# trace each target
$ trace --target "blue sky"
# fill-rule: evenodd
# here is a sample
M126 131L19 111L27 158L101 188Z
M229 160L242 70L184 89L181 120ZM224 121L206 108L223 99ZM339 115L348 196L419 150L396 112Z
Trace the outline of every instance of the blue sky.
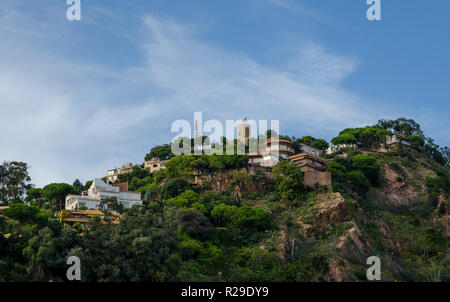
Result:
M106 171L125 162L141 163L145 154L152 146L170 141L176 135L170 132L170 124L179 118L192 121L194 111L203 111L203 119L239 119L247 115L250 119L278 119L282 134L301 136L311 135L329 140L344 128L374 124L379 118L412 117L421 124L426 134L444 146L450 145L449 115L450 111L450 50L449 27L450 1L406 1L382 0L382 21L369 22L366 18L366 0L341 1L325 0L201 0L82 0L82 21L69 22L66 18L66 0L17 0L0 2L0 128L0 160L20 160L30 163L32 182L39 186L52 182L72 182L76 177L83 181L103 176Z

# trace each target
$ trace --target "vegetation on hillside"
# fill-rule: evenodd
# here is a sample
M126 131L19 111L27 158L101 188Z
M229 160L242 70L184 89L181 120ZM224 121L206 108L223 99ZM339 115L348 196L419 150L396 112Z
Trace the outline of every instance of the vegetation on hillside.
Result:
M293 162L283 161L270 172L247 170L248 157L241 155L186 155L174 156L167 145L154 147L146 156L146 160L156 157L169 160L166 169L151 173L138 166L129 173L119 176L119 181L128 181L130 190L142 192L144 204L125 211L113 198L102 201L102 207L123 213L119 224L115 224L108 210L104 220L97 219L89 226L60 224L54 215L61 209L66 194L77 194L89 188L91 182L83 184L78 179L72 185L60 183L50 184L42 188L34 188L31 184L27 164L18 162L6 162L0 165L0 202L10 208L0 212L0 281L65 281L67 256L79 256L82 262L82 281L351 281L366 280L367 256L378 255L383 262L382 281L450 281L450 254L448 245L450 233L450 176L448 148L441 148L425 137L419 125L411 120L380 120L377 125L343 130L331 142L356 144L360 147L343 149L328 156L328 171L332 174L333 188L303 186L303 174ZM393 131L404 134L412 146L399 148L387 153L374 152ZM327 141L307 136L300 138L281 136L291 140L298 151L303 143L324 151L328 146ZM203 179L202 184L194 184L194 175Z

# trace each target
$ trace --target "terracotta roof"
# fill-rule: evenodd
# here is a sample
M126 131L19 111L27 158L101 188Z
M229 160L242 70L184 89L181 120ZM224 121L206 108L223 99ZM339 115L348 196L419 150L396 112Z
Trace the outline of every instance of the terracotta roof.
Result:
M329 162L326 159L319 157L309 153L298 153L300 154L291 155L289 158L289 160L293 160L305 157L305 158L309 158L325 163Z

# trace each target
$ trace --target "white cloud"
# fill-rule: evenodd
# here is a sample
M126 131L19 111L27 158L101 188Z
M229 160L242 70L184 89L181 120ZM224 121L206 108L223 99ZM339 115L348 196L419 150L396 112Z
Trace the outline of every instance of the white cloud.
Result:
M340 81L354 71L358 65L357 59L328 54L317 45L298 46L298 54L293 58L287 60L287 66L275 68L258 63L246 55L220 51L194 38L194 35L172 20L149 16L145 21L151 33L147 47L149 67L147 71L147 79L158 86L167 90L167 99L172 106L191 111L197 108L222 119L236 119L246 115L255 119L281 119L281 124L288 123L298 126L302 132L312 127L322 128L339 126L344 121L352 120L356 123L369 120L374 110L364 110L364 105L360 99L339 85Z
M101 177L108 169L127 161L137 162L142 160L148 148L157 143L168 141L173 137L162 137L169 133L171 122L180 118L191 117L194 111L201 111L211 118L222 120L241 118L246 115L251 119L280 119L281 129L296 129L296 134L334 134L343 127L375 120L376 112L358 97L341 86L342 80L357 69L358 63L356 59L331 54L317 45L292 45L299 52L293 58L286 58L286 66L273 67L256 61L248 55L220 50L197 38L194 26L187 26L172 19L149 16L143 20L149 35L144 37L147 60L144 64L123 69L74 61L48 51L43 43L32 43L20 35L0 45L0 142L0 160L19 160L31 163L33 181L40 186L53 182L71 182L78 177L85 181L94 177ZM8 28L8 22L4 21L0 28ZM26 51L21 51L23 45L27 46Z

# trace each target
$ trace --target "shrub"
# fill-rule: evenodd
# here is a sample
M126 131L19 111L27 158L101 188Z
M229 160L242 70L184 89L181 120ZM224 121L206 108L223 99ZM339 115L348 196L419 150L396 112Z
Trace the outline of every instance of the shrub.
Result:
M379 179L379 176L381 172L381 168L379 164L377 162L375 157L365 154L359 154L357 155L356 155L351 158L352 162L352 167L357 170L363 172L365 176L369 179L372 184L377 184Z
M298 198L301 193L305 191L305 187L303 183L303 174L295 163L283 160L275 167L273 171L275 178L275 190L280 196L283 201L294 200Z
M182 178L175 178L173 179L169 179L165 185L163 187L160 193L161 198L163 199L167 199L175 197L179 195L185 191L192 188L192 184L189 183L189 182Z

